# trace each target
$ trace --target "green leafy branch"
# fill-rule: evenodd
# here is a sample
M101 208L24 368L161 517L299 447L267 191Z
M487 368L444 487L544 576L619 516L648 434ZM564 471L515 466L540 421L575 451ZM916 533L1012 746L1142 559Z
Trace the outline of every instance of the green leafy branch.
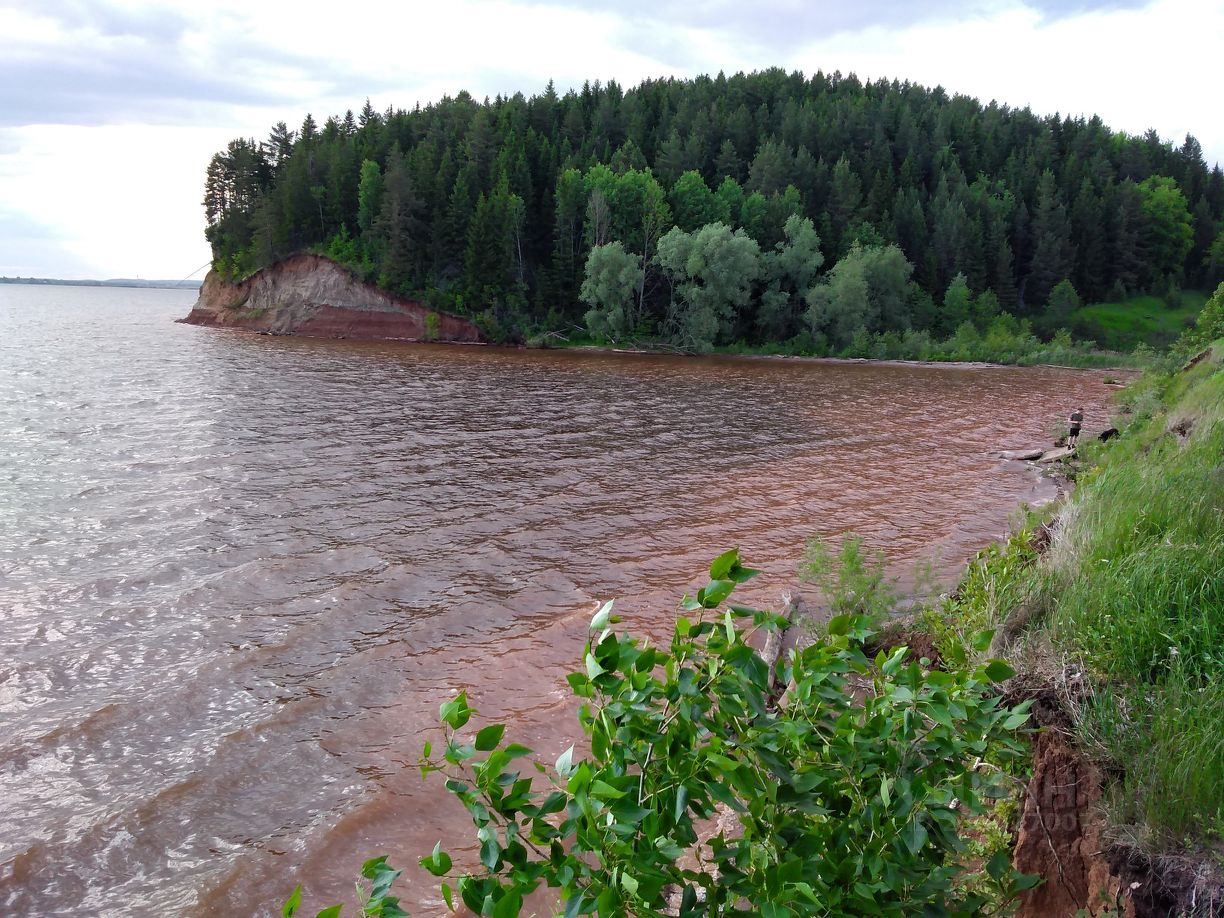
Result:
M440 707L444 741L439 760L427 745L421 764L423 774L442 774L447 789L467 809L477 831L480 868L460 873L440 844L420 864L442 880L442 895L453 910L457 898L477 915L516 916L526 897L543 886L553 891L563 915L827 915L990 914L1037 880L1016 874L1002 856L985 866L997 889L992 896L966 893L956 881L966 865L960 823L1007 793L997 772L973 767L987 755L1004 763L1022 752L1017 735L1028 721L1027 704L1009 710L994 686L1013 674L1001 659L964 672L929 671L906 658L905 647L868 657L864 650L872 625L862 614L839 615L813 644L778 661L772 682L770 668L746 640L746 630L785 627L779 615L727 603L736 585L756 575L732 550L713 561L709 584L684 601L667 649L613 631L618 621L609 602L592 619L582 670L568 676L591 755L577 760L571 747L550 765L535 760L527 747L505 741L505 725L485 725L467 742L459 735L474 713L464 693ZM775 702L772 683L791 686L784 705ZM735 819L729 829L713 824L720 810Z

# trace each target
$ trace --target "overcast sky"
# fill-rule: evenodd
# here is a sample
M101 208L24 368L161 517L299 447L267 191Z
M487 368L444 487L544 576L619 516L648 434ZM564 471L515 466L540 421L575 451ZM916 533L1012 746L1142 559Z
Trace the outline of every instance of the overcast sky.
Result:
M1224 161L1224 125L1219 98L1219 54L1224 48L1224 0L1085 0L941 0L919 3L908 0L704 0L626 0L612 6L571 0L469 0L323 3L306 0L217 0L179 4L138 0L0 0L0 275L180 278L198 270L209 258L201 202L205 168L211 155L236 136L263 138L276 120L297 127L308 110L320 121L371 99L375 108L410 107L467 89L476 96L540 91L551 77L561 92L588 79L614 79L627 87L649 77L780 67L907 79L1046 113L1100 114L1112 128L1139 134L1151 126L1179 144L1189 131L1201 141L1209 163Z

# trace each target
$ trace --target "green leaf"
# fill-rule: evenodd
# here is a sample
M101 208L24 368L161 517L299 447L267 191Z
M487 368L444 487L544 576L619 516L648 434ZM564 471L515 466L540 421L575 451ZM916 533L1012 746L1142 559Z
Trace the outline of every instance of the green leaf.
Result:
M1014 884L1015 891L1022 892L1040 885L1045 880L1040 875L1034 874L1019 874L1016 878Z
M452 860L448 854L441 850L440 840L435 846L430 856L419 859L419 864L435 876L444 876L450 872L452 865Z
M624 797L627 793L614 787L603 780L596 780L592 783L591 790L592 795L602 798L617 799Z
M620 879L620 884L630 896L636 897L639 887L638 881L626 872L622 872Z
M492 918L518 918L522 907L522 897L518 892L512 889L494 904L491 914Z
M593 697L594 692L591 683L590 678L581 673L574 673L567 674L566 679L572 690L575 696L586 698Z
M570 745L558 758L555 763L555 770L562 776L568 778L572 773L572 760L574 747Z
M373 879L379 868L386 864L388 855L384 855L372 858L363 862L360 872L363 877L367 879Z
M585 656L585 661L588 677L592 680L607 672L592 653L588 652Z
M739 564L739 555L738 548L722 553L712 563L710 567L710 576L712 580L720 580L727 579L728 574Z
M474 746L477 751L486 752L497 748L505 732L505 724L494 724L485 727L478 732L475 739Z
M1013 731L1024 725L1028 721L1030 714L1026 711L1018 711L1011 714L1003 721L1002 725L1004 730Z
M984 670L985 674L991 681L996 683L1004 681L1015 675L1015 671L1006 661L999 659L995 659L988 662Z
M302 893L302 888L299 883L294 889L290 896L282 906L281 913L284 918L291 918L300 906Z
M737 584L741 584L763 573L758 569L754 569L741 566L737 566L730 573L728 578Z
M453 894L450 886L446 883L441 883L441 891L445 902L449 910L454 911L454 907Z
M454 729L461 729L468 721L473 711L468 705L466 692L461 692L456 698L441 705L439 710L440 720Z
M686 809L689 796L689 792L686 786L680 785L677 792L673 815L673 820L678 823L683 815Z
M709 609L715 608L731 594L735 586L734 580L711 580L706 587L698 591L698 599L703 607Z
M986 871L988 875L996 881L1000 881L1011 870L1011 859L1010 852L1006 849L1002 849L995 853L986 865Z
M322 910L317 913L316 918L337 918L341 915L342 905L338 904Z
M972 638L971 643L975 651L982 653L986 652L990 646L995 632L991 628L975 633Z
M832 617L828 623L828 631L830 635L837 636L843 636L848 634L851 626L851 616L843 614Z
M482 844L480 850L480 859L482 864L491 871L496 870L500 857L501 848L495 838L488 838Z
M907 825L900 835L901 839L911 854L917 854L927 840L927 832L919 820L915 819Z
M608 601L603 604L592 619L589 630L593 633L602 631L608 624L611 617L613 606L613 601Z

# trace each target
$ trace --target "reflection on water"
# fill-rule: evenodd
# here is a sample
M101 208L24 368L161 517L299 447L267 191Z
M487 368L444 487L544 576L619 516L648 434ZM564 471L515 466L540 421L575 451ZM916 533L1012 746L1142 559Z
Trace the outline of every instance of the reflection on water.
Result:
M313 905L346 897L362 857L389 851L398 865L411 864L437 840L469 837L461 811L410 768L443 699L466 687L482 715L512 721L511 734L551 756L573 740L564 674L578 659L585 624L596 600L613 596L636 627L664 628L676 598L729 545L772 575L753 582L753 601L775 602L808 535L857 531L904 563L936 552L950 566L1005 530L1009 512L1032 492L1032 477L993 458L998 448L1038 443L1075 403L1100 416L1107 392L1100 375L1072 371L820 364L327 342L254 336L171 324L191 303L188 292L0 286L0 914L269 914L299 879ZM404 899L421 915L440 911L434 885L416 881Z

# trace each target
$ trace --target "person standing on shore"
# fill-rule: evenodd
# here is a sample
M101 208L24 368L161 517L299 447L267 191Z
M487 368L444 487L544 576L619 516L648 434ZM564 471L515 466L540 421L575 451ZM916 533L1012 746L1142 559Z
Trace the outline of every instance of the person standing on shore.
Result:
M1084 415L1082 407L1077 407L1069 417L1070 428L1067 440L1067 447L1072 450L1076 448L1081 430Z

